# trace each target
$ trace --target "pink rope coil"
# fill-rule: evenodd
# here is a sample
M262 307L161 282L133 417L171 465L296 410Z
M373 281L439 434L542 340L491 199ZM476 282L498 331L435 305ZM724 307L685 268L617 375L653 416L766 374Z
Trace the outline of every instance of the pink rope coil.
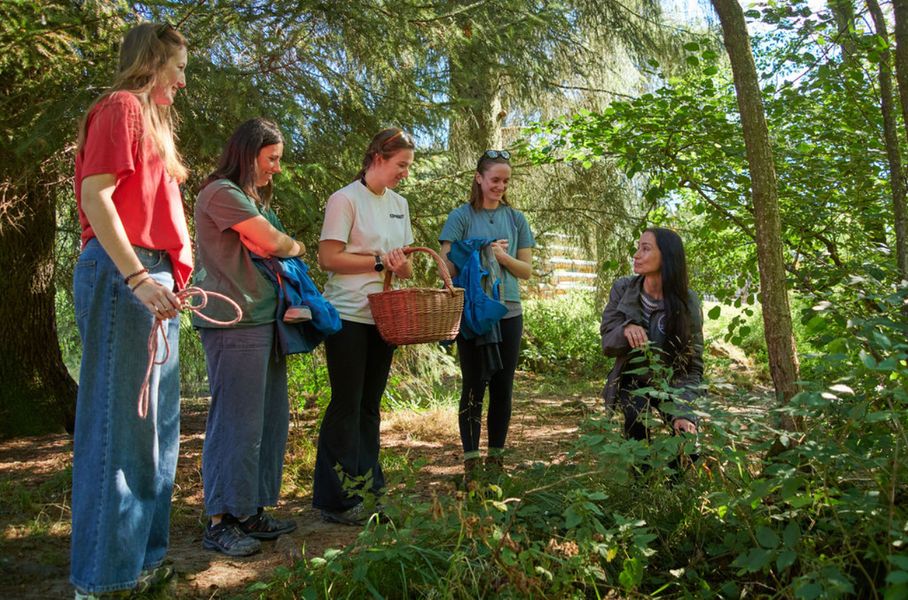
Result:
M238 323L242 317L242 310L236 302L224 295L216 292L206 291L196 287L187 287L175 294L183 303L184 308L194 312L201 318L216 325L229 326ZM150 401L150 379L154 366L159 366L165 364L169 358L170 350L163 324L165 319L157 317L150 333L147 346L149 354L149 360L143 383L140 389L138 401L138 415L142 420L147 417ZM219 321L205 315L201 312L207 305L209 298L218 298L228 303L234 310L237 316L233 320L227 321ZM156 356L158 348L158 332L164 340L165 350L164 356L160 361L156 360ZM200 297L200 303L196 305L190 304L187 300L192 297Z

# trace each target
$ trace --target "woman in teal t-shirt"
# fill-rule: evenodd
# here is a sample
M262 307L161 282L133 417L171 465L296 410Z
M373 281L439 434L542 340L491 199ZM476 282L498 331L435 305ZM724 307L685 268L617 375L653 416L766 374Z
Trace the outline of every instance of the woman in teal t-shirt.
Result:
M518 362L523 323L518 279L528 279L532 273L532 249L536 243L524 215L509 205L505 194L511 178L510 154L506 151L488 150L480 157L472 185L469 203L460 206L450 213L439 237L443 256L447 257L453 241L481 238L495 240L490 244L500 268L502 281L502 299L509 310L499 322L501 341L495 344L501 359L501 368L488 379L483 377L482 361L486 350L474 339L468 340L458 335L457 344L462 376L462 389L459 414L459 426L464 455L465 480L474 478L480 466L479 440L481 431L482 404L486 386L489 390L487 468L494 474L503 468L503 455L510 419L514 373ZM453 264L447 261L453 276L457 271Z

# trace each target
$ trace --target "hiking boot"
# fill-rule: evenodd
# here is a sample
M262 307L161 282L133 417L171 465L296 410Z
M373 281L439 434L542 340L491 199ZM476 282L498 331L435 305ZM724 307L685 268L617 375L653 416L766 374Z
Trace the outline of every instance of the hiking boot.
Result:
M142 571L133 592L138 594L145 593L152 591L163 586L172 579L175 573L175 569L169 565L161 565L153 569L147 569Z
M480 458L466 458L464 461L464 466L463 483L465 488L470 482L478 481L482 475L482 462Z
M250 517L244 521L238 522L238 526L241 531L250 537L262 540L271 540L275 539L281 535L295 531L298 525L292 520L283 520L277 519L266 513L260 508L257 514Z
M485 464L486 471L490 478L495 479L501 476L504 472L504 465L503 456L499 454L500 455L490 455L486 457Z
M321 518L326 522L355 526L360 526L366 523L371 515L365 509L364 505L362 502L348 509L341 511L337 511L321 510Z
M219 524L213 525L209 524L206 528L202 543L203 548L218 551L229 556L242 557L251 555L261 550L261 543L248 535L240 529L238 521L230 515L225 514Z

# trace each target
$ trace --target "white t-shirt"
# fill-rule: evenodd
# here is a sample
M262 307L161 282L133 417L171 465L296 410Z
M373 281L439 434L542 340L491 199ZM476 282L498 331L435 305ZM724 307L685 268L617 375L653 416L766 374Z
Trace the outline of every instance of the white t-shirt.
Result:
M325 219L319 240L337 240L346 244L345 251L356 254L384 254L393 249L412 244L413 237L407 200L387 187L382 195L375 195L358 179L331 195L327 203ZM371 271L366 273L348 274L329 273L324 295L336 308L342 319L360 323L374 324L368 301L368 294L383 291L384 273Z

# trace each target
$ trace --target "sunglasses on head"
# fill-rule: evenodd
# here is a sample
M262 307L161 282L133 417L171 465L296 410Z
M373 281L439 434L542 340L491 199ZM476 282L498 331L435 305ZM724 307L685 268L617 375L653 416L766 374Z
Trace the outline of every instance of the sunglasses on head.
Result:
M167 33L176 29L170 22L165 21L165 22L157 26L155 33L157 38L161 38Z
M484 158L491 159L496 159L500 158L505 160L509 160L511 156L510 152L506 150L486 150L483 154L480 160Z
M384 147L399 137L403 137L404 133L401 129L386 139L381 143L381 146Z

